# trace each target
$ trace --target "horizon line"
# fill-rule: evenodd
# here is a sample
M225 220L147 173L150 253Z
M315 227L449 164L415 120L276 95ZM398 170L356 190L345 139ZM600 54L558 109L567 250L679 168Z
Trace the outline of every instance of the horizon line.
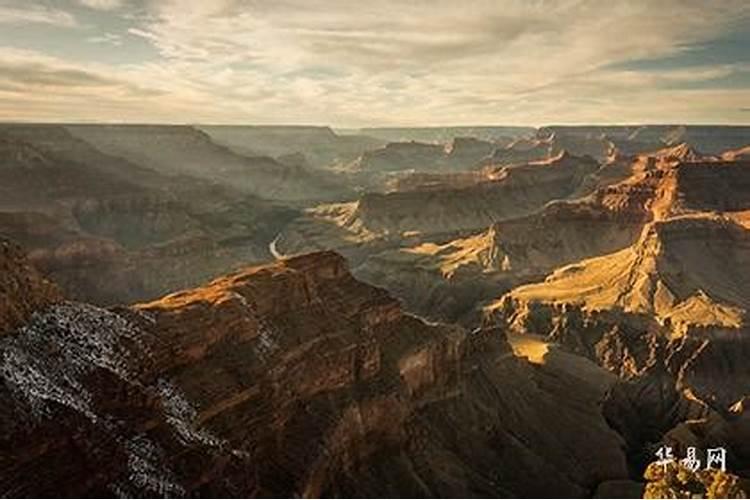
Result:
M522 128L537 129L559 127L642 127L646 126L655 127L750 127L750 122L740 123L683 122L578 122L574 123L556 122L533 125L506 123L449 125L440 124L428 125L410 125L406 124L388 125L342 126L323 123L273 123L251 122L236 123L196 122L159 122L137 121L55 121L33 120L0 120L0 125L31 125L92 126L96 125L107 126L153 126L218 127L311 128L327 128L332 130L401 129L452 129L489 128Z

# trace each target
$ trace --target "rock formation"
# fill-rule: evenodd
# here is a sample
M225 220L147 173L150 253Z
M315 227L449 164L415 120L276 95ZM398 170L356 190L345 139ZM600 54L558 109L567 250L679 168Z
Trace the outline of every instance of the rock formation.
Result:
M52 283L41 276L39 272L30 265L22 251L16 244L4 239L0 239L0 337L16 327L25 324L33 312L61 300L62 296L58 288Z
M169 176L120 158L107 155L72 135L62 126L6 126L0 127L0 233L17 241L30 253L30 260L44 273L56 281L71 298L102 304L133 301L156 297L169 291L198 283L247 263L269 258L267 246L281 226L296 214L294 210L226 187L188 176Z
M470 333L454 326L428 324L405 313L385 291L355 281L341 256L321 252L244 270L201 287L130 308L107 310L67 301L42 308L0 341L2 361L0 392L0 472L2 493L20 496L158 495L179 496L426 496L589 495L600 483L627 478L621 438L607 426L598 403L606 386L601 375L580 379L582 372L543 364L534 366L514 355L501 330L491 329Z
M617 149L626 154L633 154L656 150L682 143L692 144L697 150L709 155L719 155L725 151L743 147L750 143L750 127L746 126L655 125L638 125L636 126L550 126L539 129L538 134L544 136L553 135L557 138L592 145L596 140L608 141ZM580 154L574 147L569 146L570 150Z
M405 142L412 141L447 144L457 137L471 137L483 141L506 144L517 138L533 135L536 130L530 127L510 126L474 126L442 127L437 126L433 127L378 127L357 129L358 133L377 138L390 142Z
M385 193L365 193L355 204L320 206L286 227L279 241L280 251L286 255L324 248L331 248L341 251L350 257L349 248L364 244L392 245L415 237L424 238L429 235L448 234L485 228L494 222L532 213L551 200L568 197L577 193L587 177L598 169L598 164L590 158L579 158L563 153L548 161L489 168L480 174L465 178L465 185L452 185L452 176L432 187Z
M648 162L642 157L629 161L627 168L612 164L603 165L580 181L575 193L593 192L580 198L550 201L528 215L513 218L514 212L510 209L507 219L495 222L485 231L444 242L430 240L429 236L413 246L406 245L372 254L354 270L358 277L389 289L405 301L411 308L428 317L451 321L477 322L476 305L497 296L498 292L526 283L541 279L557 267L624 248L636 241L644 225L653 218L650 208L651 200L656 197L661 185L661 177L646 174L643 165Z
M644 493L643 477L658 448L725 447L734 488L750 477L750 389L748 312L750 303L750 166L745 156L750 128L678 126L375 129L352 135L321 127L240 127L45 125L0 125L0 465L0 493L4 496L411 496L630 496ZM711 479L711 490L727 489L728 478Z
M96 148L109 155L125 158L132 162L169 175L187 175L216 182L249 194L269 199L289 201L319 201L335 199L347 192L347 188L339 184L333 176L327 176L320 172L314 173L302 167L284 165L267 156L243 156L213 142L208 134L190 126L89 125L66 126L73 135L91 144Z
M696 442L685 429L693 427L692 435L715 436L702 442L716 446L722 441L732 449L733 470L746 471L750 458L742 444L731 445L747 424L733 424L745 410L739 402L750 393L750 373L743 362L750 354L750 332L747 325L750 270L750 226L747 219L750 167L746 162L708 158L683 145L640 158L641 171L622 183L606 188L596 196L602 205L632 214L648 214L640 236L633 244L615 252L586 259L558 268L539 283L521 286L485 307L486 320L491 324L500 322L516 333L541 335L593 360L623 379L605 405L610 423L627 439L631 466L641 471L649 462L659 441L677 444L683 448ZM734 430L715 434L717 428Z
M206 133L216 142L246 156L269 156L279 159L284 156L297 153L305 156L315 168L330 168L347 164L354 160L366 151L383 146L386 141L362 134L342 134L334 132L331 128L319 126L199 126L198 128Z
M382 172L404 170L437 170L442 163L446 153L443 145L411 141L409 142L391 142L381 148L365 152L362 156L355 161L351 168L358 170L376 172Z

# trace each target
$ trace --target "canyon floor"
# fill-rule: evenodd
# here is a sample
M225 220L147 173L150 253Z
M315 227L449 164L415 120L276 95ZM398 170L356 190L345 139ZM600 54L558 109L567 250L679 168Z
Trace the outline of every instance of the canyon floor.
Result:
M403 128L338 131L323 127L0 124L0 495L21 497L204 496L245 497L642 497L659 451L670 448L677 460L692 452L707 466L709 450L724 449L726 474L710 469L702 479L713 492L730 480L735 494L750 489L750 127L680 126Z

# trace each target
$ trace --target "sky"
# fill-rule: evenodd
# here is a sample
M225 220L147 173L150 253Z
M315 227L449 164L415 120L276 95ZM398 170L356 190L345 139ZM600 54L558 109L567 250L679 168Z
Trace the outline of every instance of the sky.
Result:
M277 124L327 124L335 127L461 125L512 125L644 123L750 123L750 3L746 0L633 0L612 2L593 0L0 0L0 121Z

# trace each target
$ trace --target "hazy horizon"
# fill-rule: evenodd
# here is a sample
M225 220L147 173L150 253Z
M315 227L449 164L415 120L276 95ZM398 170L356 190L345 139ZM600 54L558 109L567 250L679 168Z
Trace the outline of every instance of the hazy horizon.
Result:
M559 127L597 127L601 128L612 127L677 127L681 126L690 127L750 127L750 122L737 123L679 122L655 122L651 123L641 122L619 123L608 122L598 123L591 122L571 123L552 123L530 124L502 123L444 124L437 123L408 125L402 124L351 126L341 126L333 124L312 122L306 123L220 122L165 122L155 121L151 122L141 121L65 121L10 120L0 120L1 125L57 125L74 126L78 125L127 126L158 126L233 127L284 128L328 128L336 132L356 131L370 129L460 129L483 128L499 128L512 127L536 129Z
M544 124L746 124L750 118L750 3L738 0L716 3L694 0L638 1L604 5L593 1L471 1L467 3L381 0L362 4L342 1L168 0L76 0L40 1L0 0L0 121L208 124L330 124L335 128L439 126L491 126L499 122L528 127Z

